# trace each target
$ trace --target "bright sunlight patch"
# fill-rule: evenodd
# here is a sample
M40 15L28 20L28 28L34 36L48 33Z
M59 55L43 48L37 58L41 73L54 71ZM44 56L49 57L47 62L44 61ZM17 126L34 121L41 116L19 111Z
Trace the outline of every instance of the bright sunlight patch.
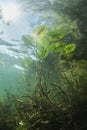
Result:
M21 12L18 5L15 3L8 3L7 5L7 3L3 5L2 8L2 15L4 22L8 23L9 22L13 22L13 23L17 21L21 14Z

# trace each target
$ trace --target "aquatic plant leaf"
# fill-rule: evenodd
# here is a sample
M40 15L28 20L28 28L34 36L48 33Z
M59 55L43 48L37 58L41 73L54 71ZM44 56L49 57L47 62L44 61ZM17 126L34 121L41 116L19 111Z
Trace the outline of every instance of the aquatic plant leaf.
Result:
M49 42L50 40L52 44L53 43L57 42L62 39L64 38L64 37L67 33L67 31L62 29L58 29L60 30L54 30L48 33L47 38L48 36Z
M37 37L41 38L47 34L47 28L45 26L41 25L42 26L38 26L35 30L34 28L34 33Z
M53 43L55 44L51 44L49 47L50 51L53 53L59 53L63 51L65 46L64 43Z
M41 51L37 51L39 52L37 53L39 58L43 59L47 57L48 55L48 51L44 50L43 49L41 53Z
M23 40L25 45L29 46L34 44L34 40L32 36L28 35L23 35L22 37L22 41Z
M45 42L45 45L44 42L40 42L37 44L37 49L38 49L37 54L39 56L39 58L42 58L42 59L44 58L47 57L48 53L50 53L48 51L47 45L49 45ZM47 44L47 45L46 45Z
M66 53L67 54L68 54L74 51L76 47L76 44L72 43L67 45L66 45L64 49L64 50Z

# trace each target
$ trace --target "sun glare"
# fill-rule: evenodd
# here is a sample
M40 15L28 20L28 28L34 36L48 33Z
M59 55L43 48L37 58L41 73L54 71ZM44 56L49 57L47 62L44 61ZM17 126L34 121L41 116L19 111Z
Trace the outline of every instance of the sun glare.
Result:
M14 3L7 3L9 4L4 4L2 7L2 15L3 19L6 23L9 22L13 22L13 23L17 21L21 14L21 12L18 5Z

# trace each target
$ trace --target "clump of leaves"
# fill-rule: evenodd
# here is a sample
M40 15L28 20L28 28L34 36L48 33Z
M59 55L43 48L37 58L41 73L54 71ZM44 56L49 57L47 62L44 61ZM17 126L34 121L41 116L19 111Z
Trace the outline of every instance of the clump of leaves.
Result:
M61 55L64 51L65 53L65 55L69 57L70 54L76 49L76 45L73 43L69 43L68 45L65 43L63 43L62 39L66 36L68 32L67 31L67 30L60 29L56 30L49 31L45 26L41 26L37 27L34 31L33 36L30 36L24 35L22 38L26 46L27 45L30 47L28 48L32 48L34 44L34 48L35 47L37 51L36 50L36 55L33 56L35 56L39 58L39 59L43 59L47 57L50 53L59 53L57 54L61 53Z
M29 124L28 129L36 129L40 130L41 129L46 130L56 129L54 130L60 129L71 130L75 129L80 128L79 124L77 120L75 120L76 111L75 108L78 108L80 113L80 110L78 106L83 103L85 107L84 101L85 103L87 100L86 92L87 92L86 88L87 84L86 80L87 74L87 69L86 67L87 61L83 60L76 61L73 56L75 52L76 46L76 44L71 42L70 43L64 42L64 39L68 33L67 30L59 29L53 30L49 30L45 27L44 26L40 26L35 29L35 30L32 37L34 41L34 43L26 41L28 44L28 46L32 48L33 43L34 44L33 48L35 51L34 55L36 59L34 60L32 59L36 65L36 70L34 67L34 69L36 73L36 82L34 79L35 85L35 89L34 94L30 97L31 101L30 100L31 104L29 104L29 108L26 113L25 105L28 109L28 106L27 106L29 102L24 104L21 104L22 106L24 105L23 110L24 108L24 114Z

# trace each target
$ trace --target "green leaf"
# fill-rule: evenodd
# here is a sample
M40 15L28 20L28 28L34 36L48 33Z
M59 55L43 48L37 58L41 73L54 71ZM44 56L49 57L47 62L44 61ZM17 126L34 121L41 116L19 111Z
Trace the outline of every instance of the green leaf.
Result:
M60 29L58 30L54 30L48 33L47 36L48 40L52 43L58 42L60 40L64 38L64 37L67 33L67 31L65 30Z
M34 40L32 36L28 35L23 35L22 37L22 41L23 40L25 45L29 46L32 45L33 47L34 41Z
M49 49L49 43L47 39L43 37L42 39L37 42L37 43L38 56L41 58L46 58L48 56L49 52L48 47Z
M38 57L42 59L43 59L47 57L49 53L48 54L48 50L47 50L42 47L40 48L39 49L37 53Z
M65 46L64 43L53 43L55 44L50 44L49 48L52 53L61 53L64 49Z
M74 51L76 47L76 44L72 43L67 45L66 45L64 49L64 50L66 53L67 54L68 54Z
M41 38L47 34L47 28L46 27L42 25L43 26L39 26L34 30L34 34L39 38Z

